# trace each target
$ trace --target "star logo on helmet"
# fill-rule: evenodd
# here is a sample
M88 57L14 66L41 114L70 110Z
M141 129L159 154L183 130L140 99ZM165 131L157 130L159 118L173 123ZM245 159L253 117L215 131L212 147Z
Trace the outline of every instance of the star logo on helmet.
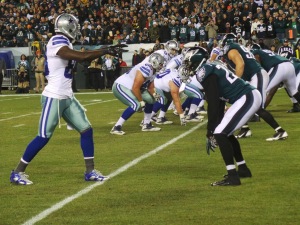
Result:
M74 21L71 17L69 20L69 24L72 24Z

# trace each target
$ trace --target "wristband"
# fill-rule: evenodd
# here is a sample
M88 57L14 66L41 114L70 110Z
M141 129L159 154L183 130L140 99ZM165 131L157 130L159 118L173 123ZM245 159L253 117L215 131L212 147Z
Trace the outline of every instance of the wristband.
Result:
M183 113L181 114L179 114L180 119L186 118L185 117Z

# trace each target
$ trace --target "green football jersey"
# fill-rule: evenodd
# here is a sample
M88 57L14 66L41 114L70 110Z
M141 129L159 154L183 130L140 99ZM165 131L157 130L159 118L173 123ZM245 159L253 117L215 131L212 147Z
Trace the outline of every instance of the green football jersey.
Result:
M201 68L197 73L197 80L201 83L205 82L206 78L214 74L216 75L218 80L218 84L219 98L224 101L229 103L232 104L242 96L250 92L255 89L255 88L248 83L238 77L222 65L208 64L204 64Z
M244 72L241 78L245 80L245 81L249 81L253 78L251 77L263 69L262 68L258 62L256 60L254 56L248 49L243 46L238 44L239 43L230 43L224 47L224 57L229 66L235 69L235 65L232 61L228 59L228 55L227 55L230 50L235 49L239 52L242 57L244 61L245 66L244 68Z
M259 55L261 60L260 65L267 71L271 70L270 69L283 62L287 62L289 61L288 59L281 56L269 50L265 49L254 49L250 51L255 55Z

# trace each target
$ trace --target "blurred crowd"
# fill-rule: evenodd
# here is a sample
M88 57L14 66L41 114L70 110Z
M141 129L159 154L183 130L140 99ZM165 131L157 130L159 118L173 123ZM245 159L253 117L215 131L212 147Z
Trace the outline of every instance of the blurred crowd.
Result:
M248 0L240 1L220 0L216 1L210 0L127 0L97 0L93 1L83 0L79 1L69 0L23 0L15 1L1 0L0 7L0 47L28 46L29 41L47 41L54 33L54 21L57 15L64 12L73 14L79 18L82 35L78 44L83 45L100 45L122 43L130 44L135 43L154 43L158 41L163 43L174 38L181 43L197 41L207 41L211 42L222 34L231 32L241 35L244 40L273 39L277 37L281 43L287 37L287 29L292 29L295 37L300 31L299 19L300 7L300 1L284 0Z

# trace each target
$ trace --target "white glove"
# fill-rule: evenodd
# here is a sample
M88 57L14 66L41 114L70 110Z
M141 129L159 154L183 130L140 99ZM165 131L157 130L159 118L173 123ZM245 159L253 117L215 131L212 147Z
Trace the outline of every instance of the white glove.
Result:
M145 106L145 102L143 101L144 100L140 101L140 111L144 111Z

